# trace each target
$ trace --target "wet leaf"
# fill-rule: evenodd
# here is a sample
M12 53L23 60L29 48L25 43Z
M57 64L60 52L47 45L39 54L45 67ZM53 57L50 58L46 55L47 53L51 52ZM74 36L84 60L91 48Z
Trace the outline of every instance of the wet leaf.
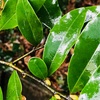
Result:
M80 37L77 41L74 52L73 56L70 63L68 74L68 82L69 88L72 93L74 92L78 92L78 91L82 90L82 89L86 84L89 79L94 71L100 63L100 43L99 45L100 41L100 17L96 17L90 21L84 29L81 36Z
M86 85L81 92L79 99L80 100L99 100L100 98L100 65L94 72L93 74Z
M3 95L1 87L0 88L0 100L3 100Z
M28 1L29 0L20 0L18 1L17 10L17 14L18 26L21 32L28 41L34 45L35 45L39 44L43 36L42 27L41 23L34 11L32 7Z
M60 20L51 30L45 45L43 56L43 59L47 65L49 69L49 75L50 75L56 71L60 66L66 57L66 56L68 53L70 49L75 43L80 34L80 32L84 23L86 14L86 12L84 8L79 8L81 9L77 9L70 12L63 16Z
M58 1L56 0L46 0L44 4L37 14L42 22L43 22L43 24L50 28L52 28L54 24L58 22L61 17L62 14L60 9L59 6ZM56 12L56 13L55 14L55 12Z
M16 27L17 26L16 13L16 8L18 0L7 0L6 2L3 10L0 18L0 30L10 29Z
M42 7L46 0L40 0L42 1L38 0L29 0L30 3L35 11L35 12L39 12L37 11Z
M95 17L100 13L100 6L93 6L89 7L84 8L87 10L85 22L87 22L91 20Z
M35 76L41 79L45 79L48 75L47 67L43 60L39 58L34 57L30 59L28 63L28 67L31 73Z
M21 94L22 90L22 86L18 75L16 71L14 71L10 77L7 87L7 89L6 100L21 100L21 96L22 98Z

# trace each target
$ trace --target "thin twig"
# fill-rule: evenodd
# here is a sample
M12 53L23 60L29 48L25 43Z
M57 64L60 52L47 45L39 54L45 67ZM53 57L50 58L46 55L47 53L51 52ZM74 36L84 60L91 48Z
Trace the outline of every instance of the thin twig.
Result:
M7 65L12 68L16 70L22 74L22 75L27 76L36 81L45 87L54 94L58 94L59 95L63 98L67 100L68 100L69 97L67 97L64 95L56 91L50 87L40 80L29 74L24 72L24 71L20 69L14 65L12 65L25 57L29 55L35 51L40 49L44 47L45 46L41 46L41 47L34 49L34 48L29 52L25 54L19 58L15 60L11 63L10 62L0 61L1 64Z
M9 62L1 61L0 59L0 63L11 67L12 68L20 72L20 73L24 73L24 71L20 69L11 63Z
M16 70L22 74L22 75L27 76L41 84L41 85L45 87L54 94L57 94L63 98L67 100L68 100L69 97L67 97L64 95L56 91L50 87L40 80L29 74L24 72L24 71L20 69L11 63L3 61L0 60L0 63L8 66Z
M34 48L29 52L20 57L12 62L12 64L16 63L17 62L25 57L29 55L35 51L36 51L44 47L45 46L40 46L42 47L39 47L35 49Z

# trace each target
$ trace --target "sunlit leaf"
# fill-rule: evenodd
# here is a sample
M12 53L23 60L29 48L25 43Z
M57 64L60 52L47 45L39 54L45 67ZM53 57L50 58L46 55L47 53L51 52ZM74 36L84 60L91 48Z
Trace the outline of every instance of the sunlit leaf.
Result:
M20 0L18 1L17 10L17 14L18 26L21 32L28 41L34 45L35 45L39 44L43 36L42 27L41 23L35 13L32 7L28 1L29 0Z
M13 28L17 26L16 13L16 8L18 0L7 0L5 4L4 9L3 8L2 14L0 18L0 30L9 29Z
M83 31L81 36L80 37L77 41L74 52L73 56L70 63L68 74L68 80L69 88L71 92L77 92L81 90L82 90L82 89L85 85L89 79L91 75L100 63L100 43L99 45L100 41L100 17L96 17L89 22Z
M6 100L21 100L21 98L22 86L18 75L16 71L14 71L10 77L7 87L7 89Z
M34 57L30 59L28 63L28 67L31 73L37 77L41 79L45 79L47 77L48 73L47 67L43 60L39 58Z
M79 99L80 100L99 100L100 98L100 65L95 72L93 74L86 85L81 92Z
M87 10L85 22L87 22L91 20L95 17L100 13L100 6L92 6L84 8Z
M1 87L0 88L0 100L3 100L3 95Z
M84 8L79 8L81 9L77 9L70 12L63 16L61 19L51 30L45 45L43 56L43 59L47 65L49 69L49 75L50 75L56 71L60 66L66 57L66 56L71 48L75 43L80 34L80 32L84 23L86 14L86 12Z

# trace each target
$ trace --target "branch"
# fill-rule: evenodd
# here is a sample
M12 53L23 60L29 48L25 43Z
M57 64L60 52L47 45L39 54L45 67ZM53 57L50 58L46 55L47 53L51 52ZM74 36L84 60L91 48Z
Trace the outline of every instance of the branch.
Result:
M71 97L67 97L59 92L56 91L50 87L40 80L29 74L20 69L11 63L3 61L0 60L0 63L8 66L16 70L22 74L23 76L27 76L36 81L45 87L55 95L56 94L57 94L66 100L67 100Z
M35 49L34 48L29 52L22 56L12 62L12 64L16 63L17 62L25 57L29 55L35 51L36 51L44 47L45 46L40 46L42 47L39 47Z

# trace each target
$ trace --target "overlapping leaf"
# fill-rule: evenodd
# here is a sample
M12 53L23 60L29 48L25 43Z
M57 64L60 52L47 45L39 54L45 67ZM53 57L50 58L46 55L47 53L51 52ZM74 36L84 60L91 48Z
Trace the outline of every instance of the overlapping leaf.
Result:
M58 22L61 17L62 14L60 9L59 6L58 1L56 0L46 0L44 4L37 14L38 14L38 15L40 19L43 23L44 24L48 27L52 28L54 24Z
M100 98L100 65L95 72L93 74L86 85L81 92L79 99L80 100L99 100Z
M36 13L37 11L38 13L38 10L42 7L46 0L40 0L42 1L38 0L29 0L29 2L30 2L32 6Z
M99 45L100 41L100 17L96 17L90 21L83 31L82 34L77 42L75 47L74 54L71 60L68 73L68 80L69 88L71 92L77 92L81 90L82 90L82 89L85 85L89 79L94 70L95 70L100 63L100 43Z
M30 59L28 63L28 67L31 73L37 77L41 79L45 79L48 75L48 72L47 67L43 60L39 58L34 57Z
M10 77L7 88L6 100L21 100L21 96L22 88L20 80L18 75L16 71L14 71Z
M100 13L100 6L93 6L89 7L84 8L87 10L85 22L87 22L91 20L95 17Z
M17 14L18 26L21 32L28 41L34 45L37 45L41 40L43 35L41 22L40 22L33 9L28 1L29 0L20 0L18 1L17 10Z
M7 0L3 10L2 13L1 17L0 18L0 30L9 29L13 28L17 26L16 13L16 8L18 0Z
M81 9L77 9L70 12L66 15L62 17L60 21L56 24L50 32L50 33L46 42L45 48L44 50L43 59L46 63L49 68L49 75L50 75L57 70L64 60L70 49L74 44L76 41L80 33L82 26L83 26L86 14L86 12L84 8L79 8Z

